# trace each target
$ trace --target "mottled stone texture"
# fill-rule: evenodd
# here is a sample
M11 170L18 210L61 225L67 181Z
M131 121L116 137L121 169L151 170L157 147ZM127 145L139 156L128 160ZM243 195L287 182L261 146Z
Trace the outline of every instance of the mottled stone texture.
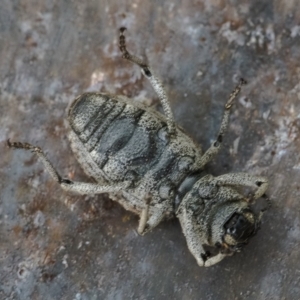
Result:
M300 138L300 4L299 0L251 1L246 0L136 1L0 0L0 152L0 299L273 299L299 299L300 289L300 202ZM31 153L11 150L6 147L6 139L27 141L42 147L63 175L80 180L89 180L71 154L67 138L66 109L74 97L86 91L102 91L127 95L138 99L155 99L155 95L149 83L141 75L139 68L122 59L117 45L118 29L121 25L127 27L128 48L146 59L165 84L177 121L206 149L217 134L226 98L240 77L247 79L249 84L244 88L232 115L230 129L226 137L225 146L216 160L208 166L213 175L237 171L266 175L270 181L269 193L274 206L264 217L261 230L242 253L226 259L216 266L207 269L198 267L187 246L177 220L166 222L142 238L136 234L138 218L104 196L84 197L65 193L49 177Z

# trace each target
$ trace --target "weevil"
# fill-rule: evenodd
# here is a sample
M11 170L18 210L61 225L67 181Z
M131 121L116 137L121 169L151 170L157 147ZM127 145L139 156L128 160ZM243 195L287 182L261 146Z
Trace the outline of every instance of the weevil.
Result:
M37 155L50 175L64 190L81 194L95 194L108 193L126 209L138 214L140 218L137 231L142 235L150 231L168 216L175 215L179 220L190 251L200 266L211 266L221 261L224 257L240 251L259 228L261 217L264 211L254 212L252 205L257 198L264 197L268 200L265 194L268 186L268 179L262 176L255 176L244 173L233 173L214 177L205 171L205 165L217 155L223 142L224 135L228 127L231 108L245 81L242 78L227 100L219 132L216 139L204 154L201 149L175 122L168 98L162 83L153 73L148 64L127 50L124 32L126 28L120 28L119 46L124 58L140 67L143 74L149 80L161 103L164 114L142 104L138 104L125 97L99 93L84 93L74 100L68 111L68 119L70 127L69 138L72 150L86 174L95 179L96 183L79 182L62 178L41 149L28 143L13 142L7 141L10 148L30 150ZM253 192L250 196L243 192L244 188L251 188ZM207 249L207 246L216 250L213 256Z

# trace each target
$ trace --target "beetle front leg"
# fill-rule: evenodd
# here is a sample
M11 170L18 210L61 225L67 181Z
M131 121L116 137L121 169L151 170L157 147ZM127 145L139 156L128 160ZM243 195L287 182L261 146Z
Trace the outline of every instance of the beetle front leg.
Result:
M248 187L252 188L255 190L254 194L245 199L249 202L257 199L261 197L264 199L267 204L267 206L260 211L258 219L260 220L267 209L268 210L271 206L271 202L269 198L265 193L268 187L268 181L266 177L260 176L256 176L250 175L246 173L234 173L230 174L226 174L219 176L214 179L217 185L237 186Z
M47 171L55 181L59 183L64 190L73 192L81 194L94 194L109 193L118 192L129 187L130 183L127 181L120 184L112 185L102 185L98 183L93 183L75 182L68 179L63 179L46 156L40 147L34 146L28 143L12 142L8 139L7 144L10 148L19 149L30 150L37 155L44 165L44 166Z
M208 267L213 265L219 262L228 255L219 253L217 255L210 257L210 254L204 250L203 245L206 241L202 239L203 234L200 227L194 219L191 213L183 207L178 209L177 216L180 221L181 226L184 234L186 238L188 248L197 261L198 265L201 266Z
M255 200L263 196L265 193L268 187L268 181L266 177L260 176L256 176L250 175L246 173L233 173L229 174L225 174L217 177L213 180L219 185L236 186L243 186L253 188L255 189L255 191L251 198L251 199Z
M210 257L204 262L204 266L207 267L209 267L218 263L222 260L227 256L228 256L228 255L220 253L217 254L217 255Z

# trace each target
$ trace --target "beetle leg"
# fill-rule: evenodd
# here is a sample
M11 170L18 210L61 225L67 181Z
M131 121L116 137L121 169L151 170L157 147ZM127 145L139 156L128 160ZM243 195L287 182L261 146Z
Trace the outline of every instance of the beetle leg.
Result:
M142 211L140 215L139 225L138 226L138 230L137 230L140 235L146 234L145 233L145 229L147 224L149 212L149 205L147 204L145 208Z
M246 173L233 173L231 174L226 174L219 176L214 179L218 185L240 186L250 187L255 189L255 191L250 200L255 200L265 195L265 193L268 187L268 179L262 176L253 176Z
M218 153L221 147L223 140L224 135L226 132L228 128L230 114L231 108L233 105L233 103L239 93L241 89L242 85L246 84L245 80L241 79L239 83L230 95L225 105L225 110L224 112L222 121L217 139L213 142L209 149L205 152L198 162L198 167L202 167L212 160L214 156Z
M209 257L209 254L204 250L203 245L206 241L202 239L202 232L201 227L197 223L190 212L183 208L181 208L177 214L178 219L179 218L182 229L184 234L186 238L188 248L197 261L199 266L204 266L208 267L222 260L226 255L220 253L213 257Z
M258 220L261 221L262 217L266 211L270 208L271 208L272 204L271 206L271 201L269 197L265 194L263 194L262 197L265 201L267 204L267 206L260 210L258 217Z
M94 194L109 193L113 193L121 191L126 189L130 186L131 182L126 181L121 183L122 184L108 185L104 185L96 183L75 182L73 181L62 179L62 182L59 183L64 190L73 192L84 195L87 194Z
M55 181L60 183L62 180L62 178L56 170L52 164L45 155L40 147L34 146L28 143L14 142L9 141L11 140L7 140L7 144L9 148L18 149L30 150L38 156L44 165L46 169L51 176Z
M177 211L177 216L179 219L183 233L186 238L188 248L192 254L196 259L199 266L204 266L205 258L206 256L205 251L202 245L204 241L202 241L201 236L201 229L197 223L195 221L192 215L185 207L187 205L183 205L183 207Z
M158 206L159 205L157 205L150 210L150 208L149 204L146 204L146 206L142 211L140 215L140 220L138 228L138 233L142 235L143 235L150 231L160 223L163 219L164 218L169 207L169 203L166 201L165 203Z
M222 260L227 256L226 254L218 253L217 255L210 257L204 262L204 266L207 267L209 267L220 262Z
M131 182L127 181L120 183L122 184L110 185L101 185L98 183L94 183L74 182L68 179L63 179L46 156L40 147L34 146L28 143L12 142L11 143L8 139L7 144L10 148L30 150L36 154L37 154L39 158L48 172L55 181L59 183L64 190L75 192L81 194L98 194L103 193L118 192L121 190L128 188Z
M162 105L165 114L167 119L167 124L170 135L175 132L175 124L173 115L169 101L163 86L161 82L152 72L147 64L142 60L134 55L129 53L126 47L126 42L124 32L127 29L123 27L120 30L119 48L123 54L123 58L124 58L132 62L141 67L143 74L147 77L155 91Z

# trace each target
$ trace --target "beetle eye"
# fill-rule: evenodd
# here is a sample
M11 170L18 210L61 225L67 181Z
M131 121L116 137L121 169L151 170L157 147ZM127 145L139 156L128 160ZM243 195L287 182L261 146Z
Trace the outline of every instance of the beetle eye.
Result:
M247 218L246 217L244 213L235 213L226 223L224 227L226 232L227 233L231 235L238 243L244 242L250 238L256 231L256 222L252 222ZM249 214L249 212L246 213Z
M234 227L229 228L227 229L227 233L231 233L229 234L234 235L236 232L236 228Z

